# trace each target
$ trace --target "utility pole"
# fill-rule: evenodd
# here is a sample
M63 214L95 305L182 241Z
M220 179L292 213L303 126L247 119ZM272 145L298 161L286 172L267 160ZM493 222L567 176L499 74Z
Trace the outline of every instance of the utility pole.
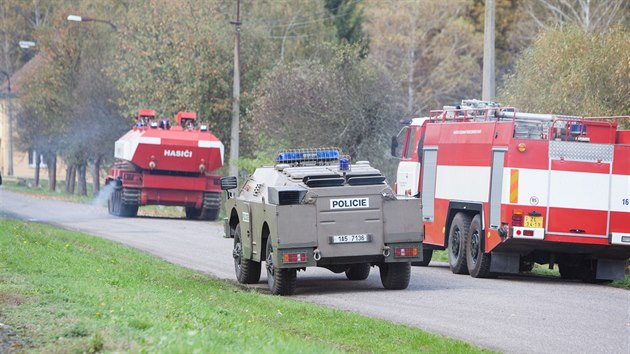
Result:
M487 101L493 101L495 98L495 20L495 0L485 0L485 15L484 38L483 74L482 83L482 100Z
M12 113L12 106L11 97L12 99L10 75L6 72L0 70L0 73L4 74L7 78L8 83L7 90L8 94L7 99L8 112L7 133L8 134L7 139L7 176L13 176L13 129L12 124L13 120Z
M238 176L238 169L237 162L239 158L239 149L240 101L240 24L240 0L237 0L237 6L236 21L231 22L235 27L234 67L233 74L233 95L232 114L231 131L230 148L229 171L229 175Z

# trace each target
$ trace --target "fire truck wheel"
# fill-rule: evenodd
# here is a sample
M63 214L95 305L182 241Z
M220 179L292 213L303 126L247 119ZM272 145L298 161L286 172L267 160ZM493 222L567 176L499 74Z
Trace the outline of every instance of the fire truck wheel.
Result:
M243 258L243 251L241 239L240 225L237 224L234 235L234 243L233 254L236 277L239 283L246 284L251 284L256 283L260 280L261 268L261 263L248 259Z
M381 280L382 284L385 289L396 290L401 290L407 288L410 280L411 266L409 262L383 263L379 266Z
M481 219L479 213L472 219L466 239L466 257L467 267L472 277L479 278L483 278L491 276L490 269L491 255L484 252L484 244L483 231L481 227Z
M364 263L360 264L356 264L348 266L345 271L346 277L350 280L366 280L369 275L371 267L369 263Z
M108 210L109 214L113 215L118 216L118 210L119 208L117 202L120 198L120 192L115 189L111 192L111 193L108 200Z
M433 250L431 249L423 249L422 253L423 259L421 262L412 262L411 265L414 266L428 266L432 258Z
M277 295L291 295L295 293L296 285L296 269L278 268L275 267L273 261L273 254L272 239L270 236L267 240L266 251L266 259L267 279L269 288L272 294Z
M466 255L467 235L468 235L471 222L471 217L464 213L460 212L455 215L450 228L448 242L448 253L449 265L452 272L456 274L468 274L468 269L466 259Z
M127 217L133 217L137 216L137 214L139 207L138 205L135 205L121 204L121 209L120 216Z
M187 219L197 219L200 217L201 213L201 209L200 209L193 207L186 207L185 210L185 214Z

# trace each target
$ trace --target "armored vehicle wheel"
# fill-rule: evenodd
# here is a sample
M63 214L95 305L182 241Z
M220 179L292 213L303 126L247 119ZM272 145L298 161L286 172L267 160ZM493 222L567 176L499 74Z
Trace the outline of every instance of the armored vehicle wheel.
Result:
M416 266L428 266L432 258L433 250L431 249L423 249L422 253L423 259L421 262L412 262L411 265Z
M203 209L200 218L204 220L212 221L216 220L219 214L220 210L219 208L213 208L211 209Z
M261 263L248 259L243 258L243 251L241 238L240 225L237 223L234 236L234 243L233 254L236 277L240 284L251 284L256 283L260 280L261 268Z
M383 263L379 266L381 281L385 289L399 290L407 288L410 280L411 266L409 262L402 262L398 263Z
M580 278L580 267L577 265L570 264L564 263L560 263L559 266L559 272L562 279L571 280L581 279Z
M371 267L369 263L363 263L359 264L356 264L348 266L345 271L346 277L350 280L366 280L369 275Z
M466 257L467 267L472 277L479 278L483 278L491 276L490 269L491 255L484 252L483 233L481 226L481 219L478 213L472 220L466 240Z
M456 214L452 222L450 229L448 241L448 253L449 265L452 272L456 274L468 274L468 269L466 259L466 255L467 235L468 235L471 222L471 217L461 212Z
M519 264L519 272L530 272L533 270L535 263L536 262L530 261L525 261L521 260Z
M266 264L268 285L273 295L291 295L295 293L296 285L296 269L280 269L275 267L273 263L273 248L271 242L271 237L267 238L266 255Z
M193 207L185 207L185 214L187 219L197 219L200 217L201 213L201 209L200 209Z

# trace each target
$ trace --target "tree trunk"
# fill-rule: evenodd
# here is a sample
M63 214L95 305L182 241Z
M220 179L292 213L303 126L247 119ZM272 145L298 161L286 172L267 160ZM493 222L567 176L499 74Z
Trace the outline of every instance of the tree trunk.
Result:
M57 158L55 153L47 153L47 159L46 157L47 162L48 172L49 181L48 183L50 192L51 191L56 191L56 162Z
M66 184L65 189L66 193L70 194L74 194L75 186L75 184L76 166L72 165L68 165L66 169Z
M99 155L94 159L92 167L93 167L92 171L93 183L93 195L96 196L99 194L100 190L100 170L101 156Z
M81 196L87 196L87 183L86 178L87 162L82 162L81 164L77 166L77 181L78 185L77 194Z
M34 151L36 155L35 160L34 183L35 187L39 187L40 185L40 171L41 159L41 155L38 151L34 150Z

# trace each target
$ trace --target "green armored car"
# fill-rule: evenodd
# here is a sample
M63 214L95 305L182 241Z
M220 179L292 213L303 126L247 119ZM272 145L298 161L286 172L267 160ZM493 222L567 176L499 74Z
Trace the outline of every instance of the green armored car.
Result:
M422 239L420 199L396 196L383 175L366 161L349 164L349 158L342 156L339 149L301 149L278 153L276 165L258 168L244 183L237 193L237 177L223 177L220 185L227 193L225 228L226 236L234 239L233 255L237 280L241 283L250 284L260 282L261 262L265 262L268 284L272 293L278 295L292 295L296 288L296 272L311 267L324 267L336 273L344 272L349 280L363 280L368 277L372 266L379 266L382 285L388 289L406 289L410 279L410 262L422 262Z

